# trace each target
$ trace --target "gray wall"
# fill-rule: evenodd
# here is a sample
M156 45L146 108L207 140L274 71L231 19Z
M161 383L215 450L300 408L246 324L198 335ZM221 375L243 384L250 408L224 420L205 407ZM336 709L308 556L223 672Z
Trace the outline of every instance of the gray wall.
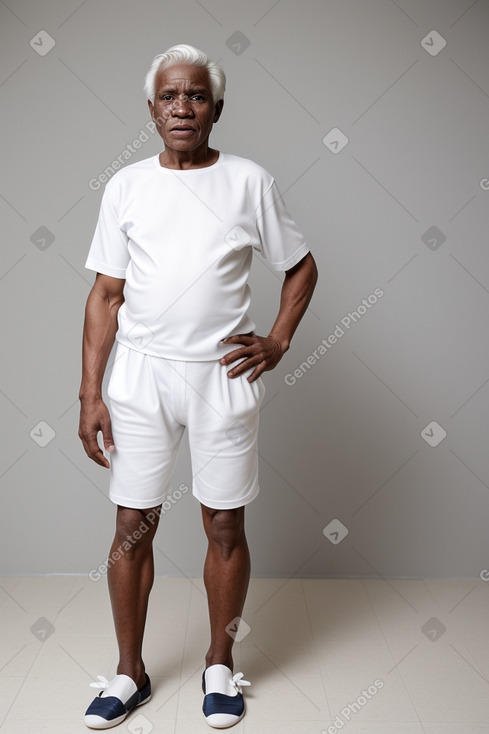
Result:
M264 375L267 392L261 414L260 495L246 510L255 576L382 577L477 577L488 566L489 469L488 464L489 352L488 343L489 269L488 254L489 4L484 0L322 0L291 1L185 0L170 4L154 0L100 2L9 0L0 4L2 137L0 302L3 315L1 496L2 500L2 574L87 573L105 560L113 533L115 506L107 499L109 473L87 459L77 435L84 306L95 275L84 267L103 191L88 184L142 133L150 119L141 85L153 56L178 42L200 46L223 65L229 79L224 111L210 138L213 147L254 159L274 174L290 210L311 246L320 274L317 290L291 347L276 369ZM201 575L205 545L198 504L189 491L163 516L156 539L156 568L159 575ZM250 280L257 333L267 334L277 313L282 277L256 255ZM192 485L186 436L179 456L174 486ZM128 163L156 154L163 147L157 135L151 135Z

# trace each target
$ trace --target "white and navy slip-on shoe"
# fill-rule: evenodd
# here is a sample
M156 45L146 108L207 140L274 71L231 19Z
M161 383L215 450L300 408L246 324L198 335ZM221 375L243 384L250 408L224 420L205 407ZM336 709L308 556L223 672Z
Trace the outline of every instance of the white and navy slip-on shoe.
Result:
M89 683L91 687L103 689L92 702L85 713L84 721L88 727L96 729L106 729L121 723L132 709L148 701L151 697L151 684L147 673L145 684L139 689L129 676L122 674L118 674L109 682L104 676L98 676L98 682Z
M210 666L204 670L202 678L202 688L204 693L203 710L204 718L209 725L215 728L226 728L234 725L244 717L245 707L241 686L250 686L249 682L244 680L241 672L234 675L227 666L220 664Z

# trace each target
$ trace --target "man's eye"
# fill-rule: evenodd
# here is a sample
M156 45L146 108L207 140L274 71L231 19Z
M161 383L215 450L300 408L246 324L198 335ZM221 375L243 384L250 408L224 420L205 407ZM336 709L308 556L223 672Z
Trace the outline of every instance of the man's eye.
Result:
M163 101L168 101L174 98L171 94L167 94L165 95L161 95L160 98ZM205 100L204 96L200 94L192 95L192 99L196 99L200 101ZM183 101L188 101L189 97L185 97Z

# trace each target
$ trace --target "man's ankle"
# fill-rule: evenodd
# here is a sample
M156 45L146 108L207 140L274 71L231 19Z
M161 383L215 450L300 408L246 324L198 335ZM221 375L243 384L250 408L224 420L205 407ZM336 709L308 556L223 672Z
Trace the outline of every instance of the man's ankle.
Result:
M124 674L131 678L135 683L138 689L142 687L145 684L146 680L145 668L144 665L135 667L136 666L131 666L119 664L117 668L117 674Z
M233 672L233 661L232 657L221 656L215 655L208 655L205 659L205 665L206 669L212 665L219 664L225 665Z

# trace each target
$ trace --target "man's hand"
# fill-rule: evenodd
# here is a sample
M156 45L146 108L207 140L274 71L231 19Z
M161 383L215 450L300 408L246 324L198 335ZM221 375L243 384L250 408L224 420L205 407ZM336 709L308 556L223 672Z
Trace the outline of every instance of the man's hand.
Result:
M102 430L104 445L107 451L112 452L115 450L111 427L111 421L109 412L105 404L101 398L88 399L84 398L81 402L80 418L78 435L82 441L85 451L90 458L100 465L106 468L110 468L110 464L104 455L97 442L97 435L99 430Z
M220 359L221 364L227 365L239 359L244 359L237 366L227 373L230 378L236 377L255 366L255 369L247 379L250 383L258 379L263 372L271 370L278 364L286 350L282 346L278 340L272 336L264 337L256 335L251 336L245 335L235 335L221 340L225 344L237 343L246 345L230 352Z

